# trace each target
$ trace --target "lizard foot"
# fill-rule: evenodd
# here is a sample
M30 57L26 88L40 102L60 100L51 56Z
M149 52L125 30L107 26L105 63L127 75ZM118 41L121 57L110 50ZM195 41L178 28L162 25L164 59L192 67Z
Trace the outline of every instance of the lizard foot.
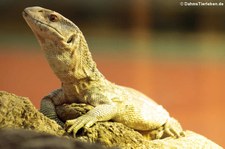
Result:
M180 124L176 119L172 118L170 118L166 123L164 126L164 135L166 136L175 137L173 138L178 138L184 136L185 136L184 132Z
M67 120L65 124L65 128L66 128L68 133L73 133L73 136L76 137L76 135L77 131L83 127L88 128L92 126L96 121L97 123L97 119L95 117L88 115L83 115L75 119L69 120Z
M184 136L185 136L184 132L180 124L176 119L172 118L170 118L164 125L159 128L155 130L151 131L149 135L150 135L151 140L156 139L162 139L168 137L178 138Z

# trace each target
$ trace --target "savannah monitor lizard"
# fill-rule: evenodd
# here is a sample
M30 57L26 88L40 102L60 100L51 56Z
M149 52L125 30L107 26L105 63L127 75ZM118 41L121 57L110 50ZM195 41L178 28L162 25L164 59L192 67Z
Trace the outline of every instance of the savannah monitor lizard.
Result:
M94 108L78 118L66 121L65 125L69 133L73 133L76 136L77 131L83 127L89 127L99 121L106 121L111 120L122 123L125 125L138 131L150 131L162 128L162 133L157 134L156 138L161 138L163 133L176 138L183 135L183 131L178 121L171 117L167 111L162 106L143 94L133 89L117 85L107 80L99 71L96 66L96 64L93 60L84 36L78 27L72 22L63 16L56 12L51 10L35 6L26 8L23 12L23 16L26 21L34 33L45 55L50 66L56 75L60 80L62 84L61 88L54 91L42 99L40 111L49 118L56 120L59 124L63 126L63 124L57 116L55 108L57 106L66 103L84 103L94 106Z

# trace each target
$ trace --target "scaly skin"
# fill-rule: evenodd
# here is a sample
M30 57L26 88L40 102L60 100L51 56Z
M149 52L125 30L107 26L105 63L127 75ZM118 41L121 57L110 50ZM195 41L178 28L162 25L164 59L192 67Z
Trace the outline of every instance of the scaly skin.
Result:
M123 123L125 125L136 130L142 131L161 130L163 131L156 134L156 138L160 138L165 132L168 136L179 137L183 134L181 126L175 119L171 118L166 110L151 99L139 92L133 89L117 85L110 82L99 72L89 50L85 39L78 27L69 20L58 13L50 10L39 7L29 7L24 10L23 15L25 19L37 38L44 52L50 66L56 75L61 80L62 85L61 89L57 89L47 96L43 98L40 110L47 116L57 121L60 125L64 125L58 118L54 107L66 103L85 103L96 107L87 113L77 118L78 119L67 120L65 124L68 132L72 132L75 136L78 130L83 127L89 127L99 121L105 121L112 120Z

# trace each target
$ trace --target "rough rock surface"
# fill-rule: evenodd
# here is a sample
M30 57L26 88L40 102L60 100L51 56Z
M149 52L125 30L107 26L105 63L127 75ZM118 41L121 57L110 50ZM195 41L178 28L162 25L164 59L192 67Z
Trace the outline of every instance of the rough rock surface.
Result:
M123 148L131 148L135 149L140 148L140 149L155 148L191 148L195 149L210 148L216 149L221 147L216 144L208 139L200 135L190 131L186 131L186 136L178 139L168 138L163 139L159 140L148 140L145 138L138 132L125 126L122 124L114 122L99 122L90 128L85 129L85 127L78 132L76 140L81 140L87 142L100 143L106 146L117 146ZM31 103L28 98L21 97L5 92L0 92L0 128L21 128L43 132L59 136L65 135L65 131L57 124L53 121L47 118L37 111ZM57 111L60 117L64 117L63 121L64 120L73 118L85 113L93 107L87 105L81 104L72 104L70 105L65 105L57 107ZM50 145L61 144L59 146L63 144L57 139L53 139L53 141L48 140L43 142ZM12 134L13 131L4 131L5 137L7 133ZM34 137L33 143L41 140L39 140ZM9 144L12 138L8 137ZM2 141L0 145L5 143L7 141ZM19 131L18 134L23 134L24 133ZM41 134L38 139L42 139ZM57 142L55 144L53 142ZM1 134L0 139L1 141ZM45 138L45 136L42 137Z
M0 91L0 128L19 128L28 129L51 134L61 136L65 133L65 130L58 125L55 121L51 120L46 117L35 108L28 98L17 96L13 94L2 91Z
M90 144L78 141L58 137L44 133L38 133L34 131L30 131L23 129L1 129L0 132L0 148L3 149L51 149L103 149L103 147L99 145L95 144Z

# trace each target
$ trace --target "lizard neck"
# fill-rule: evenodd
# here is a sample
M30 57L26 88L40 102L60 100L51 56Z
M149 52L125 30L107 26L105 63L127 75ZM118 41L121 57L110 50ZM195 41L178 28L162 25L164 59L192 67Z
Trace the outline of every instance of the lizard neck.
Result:
M91 54L87 43L82 33L81 31L79 36L80 38L79 46L78 50L75 51L75 58L74 58L76 62L75 63L75 70L74 75L76 79L80 80L84 80L85 78L89 80L98 80L104 77L97 68L96 64L93 59Z
M77 35L79 38L79 40L77 44L73 47L68 47L65 45L61 46L56 44L58 43L57 42L51 41L46 42L43 44L42 42L42 48L44 51L46 57L50 66L62 83L65 83L70 84L74 82L79 82L79 80L83 80L87 79L92 80L98 80L104 77L97 68L96 64L93 60L87 44L85 39L82 33L81 32Z
M88 97L88 92L92 90L92 89L100 84L102 85L103 84L107 82L104 78L103 80L103 78L97 81L95 80L90 80L87 78L83 79L82 79L77 82L71 84L67 83L62 83L62 87L66 101L69 103L78 102L82 102L82 103L86 101Z
M78 97L78 96L82 96L82 93L95 83L100 82L105 80L105 78L100 72L97 68L96 64L93 60L87 44L82 33L79 36L80 38L79 42L74 49L72 49L65 47L55 46L55 43L48 42L49 46L45 45L43 48L44 52L49 63L49 64L56 75L60 80L62 83L62 88L66 97L67 98L71 100Z

